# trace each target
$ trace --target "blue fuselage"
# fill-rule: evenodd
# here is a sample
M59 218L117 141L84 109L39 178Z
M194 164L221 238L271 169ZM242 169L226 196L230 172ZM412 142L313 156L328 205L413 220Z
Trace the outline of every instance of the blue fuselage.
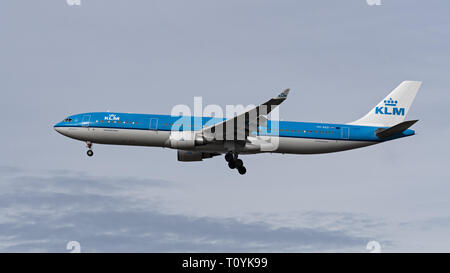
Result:
M56 124L54 128L61 127L78 127L119 129L150 130L162 131L187 130L195 131L200 130L204 127L223 121L225 119L205 117L201 118L193 117L185 117L165 115L141 114L101 112L94 112L70 116L63 121ZM284 137L335 140L362 141L380 142L397 138L414 135L414 130L408 129L401 133L388 139L381 140L375 135L375 131L381 127L362 126L342 124L302 122L282 121L277 122L273 121L267 123L267 128L260 128L259 134L253 132L254 135L263 135Z

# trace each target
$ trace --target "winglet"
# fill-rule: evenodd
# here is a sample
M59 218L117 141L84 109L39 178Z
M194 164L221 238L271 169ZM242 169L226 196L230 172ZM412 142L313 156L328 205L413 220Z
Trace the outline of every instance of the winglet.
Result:
M289 88L287 89L286 89L278 95L275 99L286 99L290 90Z

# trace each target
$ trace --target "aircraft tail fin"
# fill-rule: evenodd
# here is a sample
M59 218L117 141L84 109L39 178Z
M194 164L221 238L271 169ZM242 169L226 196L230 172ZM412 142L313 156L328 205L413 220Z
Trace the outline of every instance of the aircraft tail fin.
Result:
M404 121L408 111L411 106L416 95L421 85L421 81L403 81L400 85L395 88L390 94L381 101L368 113L363 117L348 124L355 125L376 126L380 126L384 127L389 126L393 126Z

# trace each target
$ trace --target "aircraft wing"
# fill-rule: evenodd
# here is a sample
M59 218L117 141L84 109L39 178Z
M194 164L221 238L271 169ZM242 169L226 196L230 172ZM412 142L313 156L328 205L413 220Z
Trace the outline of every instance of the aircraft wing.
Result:
M227 140L236 141L245 141L250 132L257 130L258 126L267 126L266 123L267 119L266 116L274 109L284 101L286 100L290 89L286 89L277 96L254 108L227 120L204 128L203 131L203 136L207 142Z

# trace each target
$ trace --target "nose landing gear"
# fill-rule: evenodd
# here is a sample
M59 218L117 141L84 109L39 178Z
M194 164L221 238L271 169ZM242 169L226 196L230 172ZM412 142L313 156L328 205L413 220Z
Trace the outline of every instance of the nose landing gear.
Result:
M240 174L242 175L246 173L246 168L244 167L243 162L242 160L237 158L237 156L239 155L229 152L225 154L225 159L228 163L229 168L233 169L237 169L239 173Z
M91 148L92 148L92 143L88 141L89 142L85 142L87 143L87 147L89 150L88 149L87 154L90 158L91 157L95 154L94 153Z

